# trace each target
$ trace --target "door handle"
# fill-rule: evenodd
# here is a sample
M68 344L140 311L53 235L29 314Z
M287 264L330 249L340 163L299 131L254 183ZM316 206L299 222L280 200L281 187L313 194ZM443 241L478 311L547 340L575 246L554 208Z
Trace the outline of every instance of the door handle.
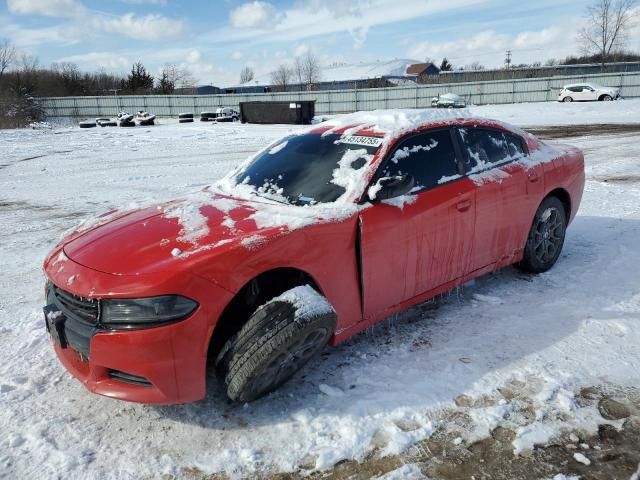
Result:
M528 175L529 182L533 183L538 182L540 177L539 176L536 172L529 172Z
M461 212L465 212L469 210L471 207L471 200L467 199L458 202L456 206L457 210Z

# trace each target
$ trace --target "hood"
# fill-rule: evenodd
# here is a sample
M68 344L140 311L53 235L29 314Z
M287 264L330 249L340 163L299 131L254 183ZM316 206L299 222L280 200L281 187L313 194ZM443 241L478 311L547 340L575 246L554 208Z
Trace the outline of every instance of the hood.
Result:
M136 275L174 268L176 263L200 255L237 246L251 248L271 238L301 227L328 219L318 209L233 198L222 194L205 190L169 203L125 213L116 213L100 219L91 226L80 232L74 232L63 243L64 252L68 258L86 267L106 273L121 275Z

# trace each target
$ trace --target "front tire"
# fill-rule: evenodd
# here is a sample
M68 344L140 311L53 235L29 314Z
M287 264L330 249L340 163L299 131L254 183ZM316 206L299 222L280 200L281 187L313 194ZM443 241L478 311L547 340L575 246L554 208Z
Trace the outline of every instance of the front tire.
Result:
M533 273L542 273L553 267L559 257L564 243L567 223L565 208L562 202L557 197L553 196L545 199L539 207L534 217L525 248L523 259L518 265L522 270Z
M233 401L246 402L260 398L282 385L321 351L334 333L336 322L335 312L327 300L309 286L303 286L289 290L259 307L237 334L225 344L218 359L218 366L223 374L228 397Z
M563 102L568 103L573 102L573 98L569 96L565 97L564 96Z
M611 101L614 99L609 95L604 95L599 99L602 101Z

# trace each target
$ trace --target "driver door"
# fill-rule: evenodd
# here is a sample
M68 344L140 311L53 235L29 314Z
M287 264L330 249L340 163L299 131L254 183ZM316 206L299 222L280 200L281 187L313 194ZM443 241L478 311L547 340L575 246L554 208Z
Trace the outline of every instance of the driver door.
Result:
M370 324L386 317L397 306L462 276L469 271L475 216L475 188L472 182L461 174L462 166L456 141L450 129L439 129L420 133L401 140L382 163L374 179L374 185L378 178L407 174L413 175L415 183L412 193L394 199L377 202L362 211L360 218L360 239L364 320Z

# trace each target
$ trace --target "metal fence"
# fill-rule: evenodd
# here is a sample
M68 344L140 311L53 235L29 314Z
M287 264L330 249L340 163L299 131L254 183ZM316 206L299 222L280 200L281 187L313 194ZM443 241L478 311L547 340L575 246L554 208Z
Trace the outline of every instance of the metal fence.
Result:
M280 101L295 102L301 100L316 100L316 115L353 112L363 110L430 107L432 98L438 95L451 92L461 95L470 103L475 105L549 101L556 99L562 86L569 83L590 82L620 88L623 98L640 98L640 72L573 76L560 76L537 79L524 79L431 85L419 85L406 87L300 92L236 94L187 96L178 95L116 96L82 97L47 97L41 99L46 115L50 117L111 117L122 111L134 112L140 110L147 110L159 116L176 116L180 113L210 111L220 107L238 108L240 102L253 101Z

